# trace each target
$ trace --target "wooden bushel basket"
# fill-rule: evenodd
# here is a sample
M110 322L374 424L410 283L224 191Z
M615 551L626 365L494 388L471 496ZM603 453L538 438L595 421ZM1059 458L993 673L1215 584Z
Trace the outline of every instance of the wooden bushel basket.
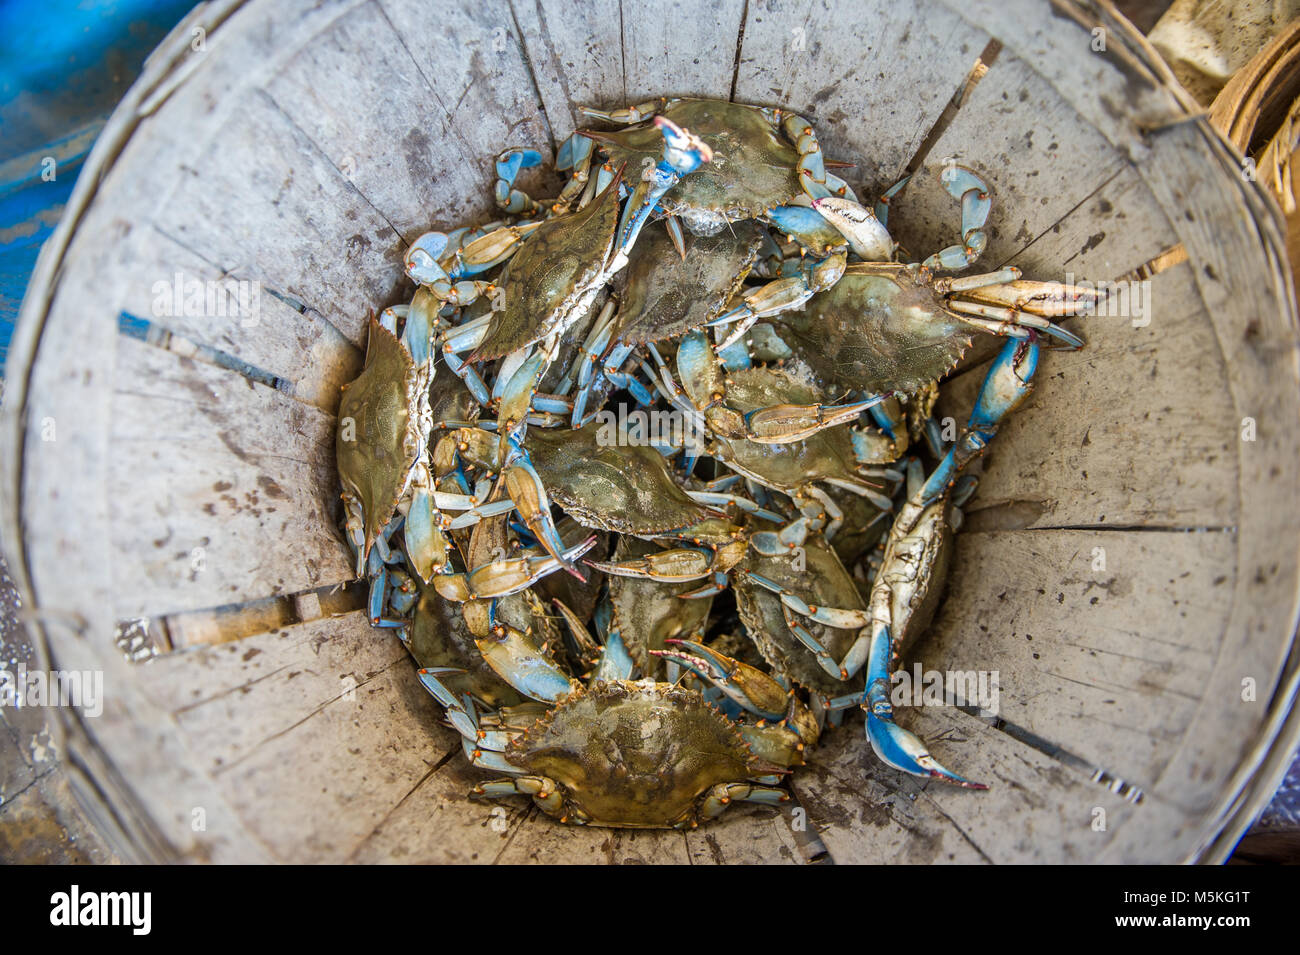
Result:
M763 861L1042 862L1222 860L1271 792L1296 741L1300 398L1295 309L1278 213L1137 34L1104 3L986 0L832 3L821 0L336 2L204 3L162 44L100 138L32 281L9 360L3 441L5 542L45 667L105 671L103 715L53 710L51 731L85 809L125 858L230 861ZM918 255L952 241L958 212L936 177L950 159L978 168L995 189L986 266L1014 263L1035 279L1144 280L1149 324L1106 314L1077 321L1086 350L1045 355L1033 401L1006 425L987 458L940 616L911 656L928 669L999 672L998 720L947 706L900 713L943 762L991 784L986 793L925 784L880 766L855 723L829 734L794 782L791 810L741 809L693 833L563 828L523 801L494 808L465 798L475 779L397 639L369 628L347 582L333 450L338 387L360 369L366 312L410 296L400 263L405 244L427 229L490 217L490 158L508 144L550 151L577 123L573 104L624 105L664 93L787 105L807 114L861 196L877 194L913 166L917 175L890 212L897 239ZM256 318L174 306L175 278L260 283ZM132 664L114 642L120 622L146 617L163 654Z

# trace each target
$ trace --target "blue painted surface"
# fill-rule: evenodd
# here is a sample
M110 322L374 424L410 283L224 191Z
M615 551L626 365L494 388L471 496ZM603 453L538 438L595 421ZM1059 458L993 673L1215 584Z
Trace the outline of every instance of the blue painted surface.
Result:
M7 352L19 307L40 248L56 225L95 135L142 67L150 51L193 6L193 0L121 0L99 3L64 0L0 0L0 370Z

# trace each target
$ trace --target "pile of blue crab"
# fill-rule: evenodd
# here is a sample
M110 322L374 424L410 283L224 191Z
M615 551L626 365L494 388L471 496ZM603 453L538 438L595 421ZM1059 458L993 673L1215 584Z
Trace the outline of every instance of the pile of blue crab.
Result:
M985 244L990 191L975 171L952 165L935 184L953 197L955 243L917 262L902 253L887 231L888 200L904 183L866 207L824 158L810 122L790 111L707 100L662 100L613 111L584 110L601 130L575 132L555 154L564 185L553 200L535 200L515 184L521 170L542 164L538 151L510 148L495 160L497 222L422 235L406 254L414 298L371 319L364 372L342 394L337 449L348 540L369 586L369 618L400 635L473 765L489 774L473 791L478 798L526 796L563 823L631 827L690 827L718 816L733 802L776 804L789 799L786 781L822 734L860 708L875 756L898 771L983 789L939 764L920 739L894 721L890 676L939 603L961 506L975 486L968 468L1030 389L1041 348L1084 344L1051 320L1092 310L1094 293L1053 282L1024 282L1016 269L971 270ZM1003 338L969 418L945 434L931 416L941 384L980 335Z

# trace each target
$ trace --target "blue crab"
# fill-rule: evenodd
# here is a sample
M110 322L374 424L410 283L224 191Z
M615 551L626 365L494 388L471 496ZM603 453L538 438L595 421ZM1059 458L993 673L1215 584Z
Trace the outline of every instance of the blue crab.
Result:
M1003 418L1021 405L1031 392L1041 345L1032 337L1028 341L1008 340L991 366L966 426L935 470L915 488L893 522L865 611L855 607L811 606L783 583L751 575L751 579L778 597L787 608L824 624L862 628L838 664L825 644L809 643L828 670L837 668L844 677L852 677L866 667L866 692L849 694L827 701L831 709L861 705L867 714L866 733L877 756L892 767L911 774L938 778L968 788L986 788L946 769L933 758L918 737L894 723L889 679L908 640L926 628L941 596L952 545L954 490L968 465L985 451Z
M845 182L829 172L812 124L792 111L705 99L660 99L613 111L583 108L584 115L612 123L639 124L652 114L692 128L710 148L714 158L707 169L659 201L659 210L667 219L670 234L684 256L683 228L703 237L720 233L726 226L745 220L757 220L792 237L809 256L806 267L747 294L736 314L760 316L796 307L813 294L833 285L844 266L850 239L809 204L821 199L842 198L856 204L856 198ZM652 130L643 124L612 132L584 131L615 164L626 163L633 169L651 160L655 146Z
M433 420L428 391L433 370L431 347L434 330L426 311L408 310L400 339L396 327L397 315L390 310L380 319L370 318L365 368L359 377L344 387L339 410L336 450L346 516L346 533L356 555L356 574L362 575L373 548L378 548L381 557L387 557L387 539L384 531L398 509L405 510L406 550L425 579L446 562L447 542L433 513L433 489L425 455Z
M473 792L480 797L530 796L543 811L569 824L630 828L692 828L721 814L736 801L776 806L789 800L789 794L775 785L790 768L802 763L805 746L816 740L817 726L797 700L766 674L689 640L659 653L700 672L750 715L731 719L695 690L649 680L631 680L633 662L623 654L609 666L609 646L588 685L582 685L555 663L528 633L498 624L492 637L479 642L486 660L507 683L537 703L480 713L473 698L448 686L462 672L455 668L421 669L419 677L459 731L472 764L507 776L478 785Z
M1022 281L1018 269L1006 268L980 275L938 279L935 273L963 270L975 264L988 242L983 229L993 206L988 185L972 169L951 165L940 175L943 186L961 205L961 242L934 253L918 264L893 263L898 248L887 232L887 202L878 203L874 213L849 196L825 196L812 199L811 209L799 213L829 223L843 237L857 262L831 256L818 262L790 261L783 270L789 274L750 293L743 302L710 322L711 326L733 325L718 347L723 348L737 341L760 319L777 317L787 323L790 313L803 312L803 324L814 336L824 328L831 340L805 344L802 354L835 355L839 345L876 352L884 364L914 361L927 382L946 374L970 342L961 334L976 330L1024 339L1031 333L1047 334L1064 347L1081 348L1083 340L1045 319L1080 314L1096 304L1096 292L1055 283ZM839 272L823 278L812 273L836 265ZM912 346L922 351L916 359L909 358ZM851 386L876 391L870 382ZM886 194L894 194L907 182L906 178ZM892 390L912 390L895 382Z

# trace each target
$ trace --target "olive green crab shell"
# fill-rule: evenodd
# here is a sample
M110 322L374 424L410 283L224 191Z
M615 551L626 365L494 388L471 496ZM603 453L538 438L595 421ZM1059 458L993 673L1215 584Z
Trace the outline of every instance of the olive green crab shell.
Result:
M483 341L468 360L472 362L500 357L540 340L577 319L598 290L615 239L620 215L619 188L622 176L621 168L602 192L581 210L548 220L527 237L508 265L503 279L504 307L494 314Z
M673 481L659 452L644 445L619 445L615 435L603 433L606 426L596 421L576 430L531 428L524 442L550 499L586 527L637 535L655 534L695 524L705 517L705 511Z
M738 613L760 653L774 671L824 697L840 696L861 688L865 679L861 674L846 682L837 681L824 671L814 656L789 629L780 597L749 581L743 572L733 575ZM852 579L832 549L821 539L809 538L799 552L802 562L797 564L789 555L765 557L751 548L740 568L757 573L787 588L811 605L866 610L867 606ZM802 623L836 660L842 660L858 637L858 630L836 629L805 619Z
M432 587L423 588L413 613L408 648L420 668L455 668L464 671L459 674L447 674L442 677L443 683L454 692L466 692L496 708L518 705L524 699L491 669L478 650L460 607L441 597Z
M391 519L419 451L419 438L416 432L416 397L410 388L415 375L415 361L396 336L371 318L365 368L359 377L343 387L336 437L337 462L344 495L360 503L364 519L365 553L369 551L380 531Z
M661 226L646 229L630 257L629 265L620 276L619 287L621 299L617 340L637 345L676 337L701 326L724 312L757 260L763 237L754 223L741 222L713 237L686 236L686 260L679 256L667 230Z
M851 438L847 428L834 428L817 432L798 442L780 445L780 453L773 453L773 446L744 439L716 438L722 456L747 473L754 475L766 486L791 494L805 484L829 478L856 478L857 464ZM817 404L825 401L825 394L814 385L783 369L757 368L728 371L727 402L742 413L781 404Z
M630 576L608 575L607 582L613 629L617 629L628 652L642 673L653 678L661 678L664 672L664 662L650 652L666 649L668 639L701 637L707 627L712 598L681 599L681 595L699 588L700 581L668 583L652 579ZM620 560L645 556L660 550L655 544L632 537L620 537L613 559Z
M659 203L666 213L690 217L692 210L709 212L731 221L757 218L775 206L783 205L804 194L798 172L799 156L795 146L787 141L781 131L756 107L722 101L685 99L671 104L661 114L699 136L712 149L713 159L676 185ZM647 124L611 132L588 132L584 133L598 142L613 164L626 163L629 169L640 170L658 161L663 149L663 136L655 126Z
M637 828L671 827L692 820L701 799L713 786L782 770L755 757L733 723L704 701L698 692L663 683L597 682L593 688L576 692L512 742L506 754L508 761L532 774L548 777L562 786L567 807L596 825Z
M776 327L777 334L810 366L828 391L857 390L872 393L891 391L913 392L927 386L949 373L971 345L970 327L948 311L927 282L918 281L915 270L903 264L854 263L833 288L813 296L801 310L784 313Z

